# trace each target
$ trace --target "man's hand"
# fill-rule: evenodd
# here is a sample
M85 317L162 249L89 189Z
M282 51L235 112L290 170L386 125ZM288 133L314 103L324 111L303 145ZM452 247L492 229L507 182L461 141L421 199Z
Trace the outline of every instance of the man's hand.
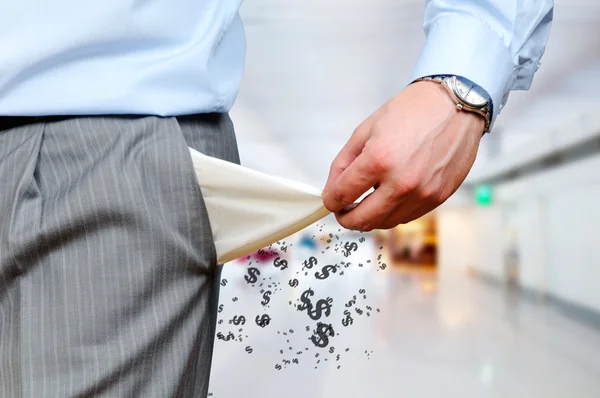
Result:
M406 223L420 217L436 208L455 192L466 177L474 162L484 127L484 119L474 113L458 110L443 87L435 82L419 82L411 85L385 104L358 127L333 162L324 192L324 206L335 214L339 223L349 229L364 231L392 228L401 223ZM352 204L372 187L376 189L357 205Z

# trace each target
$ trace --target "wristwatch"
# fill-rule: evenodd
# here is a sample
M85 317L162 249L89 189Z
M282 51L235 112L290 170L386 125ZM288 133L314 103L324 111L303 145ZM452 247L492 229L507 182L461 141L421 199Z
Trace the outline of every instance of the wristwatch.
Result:
M430 76L417 79L415 82L422 81L431 81L441 84L447 90L456 106L458 110L463 110L476 113L484 118L485 122L485 126L484 133L488 131L490 126L492 107L491 98L484 89L473 83L468 79L453 75L441 75L437 76Z

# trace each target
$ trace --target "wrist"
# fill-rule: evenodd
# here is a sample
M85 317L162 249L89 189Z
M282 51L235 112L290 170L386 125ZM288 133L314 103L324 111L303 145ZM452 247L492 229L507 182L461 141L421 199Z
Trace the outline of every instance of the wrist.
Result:
M489 131L491 116L491 99L488 93L483 89L468 79L454 75L437 75L419 78L415 81L430 81L442 86L458 110L479 115L484 121L484 133Z
M435 110L446 115L452 115L453 120L460 125L465 127L469 131L474 131L480 138L485 133L486 123L486 119L477 113L461 110L457 107L455 102L449 94L447 89L440 84L429 80L419 80L410 85L422 92L429 98L427 102L430 103Z

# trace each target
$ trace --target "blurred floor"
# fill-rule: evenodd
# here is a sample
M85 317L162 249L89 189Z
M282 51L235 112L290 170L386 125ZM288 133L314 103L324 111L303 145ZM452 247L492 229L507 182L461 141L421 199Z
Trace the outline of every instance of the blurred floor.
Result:
M333 237L328 250L322 245L311 251L319 263L309 272L302 267L311 250L290 245L286 256L289 267L283 270L273 266L272 261L264 264L232 263L226 265L222 277L228 281L221 289L220 303L224 305L217 331L226 336L232 331L238 334L238 328L227 321L243 314L248 320L240 334L244 341L216 341L210 390L213 397L358 397L545 397L598 397L600 389L600 331L575 322L554 309L506 294L500 289L488 286L460 271L436 270L432 267L394 266L381 270L377 258L382 252L370 238L361 243L356 235L350 240L360 247L347 258L342 254L343 244L349 238L340 234L338 241ZM301 293L310 287L315 291L314 299L332 297L333 303L330 317L320 319L332 323L336 333L327 347L318 349L309 339L312 334L305 329L316 325L305 313L294 310L293 303L301 303ZM355 295L357 304L349 310L373 308L369 317L352 312L354 323L346 327L341 324L347 304ZM323 280L315 279L312 272L327 264L339 264L344 261L352 263L346 268L342 263L337 273ZM249 265L261 270L261 279L253 287L244 280ZM268 313L272 322L263 329L255 324L254 316ZM273 291L268 306L261 306L261 288ZM299 286L293 289L288 282L299 279ZM366 299L358 292L365 289Z

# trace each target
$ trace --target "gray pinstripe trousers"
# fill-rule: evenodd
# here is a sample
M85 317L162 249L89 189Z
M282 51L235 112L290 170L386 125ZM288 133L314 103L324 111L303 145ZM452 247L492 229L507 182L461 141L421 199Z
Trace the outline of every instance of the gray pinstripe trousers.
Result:
M88 117L28 125L0 131L0 397L206 397L214 337L219 277L211 231L199 188L195 181L187 146L228 161L239 162L233 127L228 115L214 114L184 118L128 117Z

